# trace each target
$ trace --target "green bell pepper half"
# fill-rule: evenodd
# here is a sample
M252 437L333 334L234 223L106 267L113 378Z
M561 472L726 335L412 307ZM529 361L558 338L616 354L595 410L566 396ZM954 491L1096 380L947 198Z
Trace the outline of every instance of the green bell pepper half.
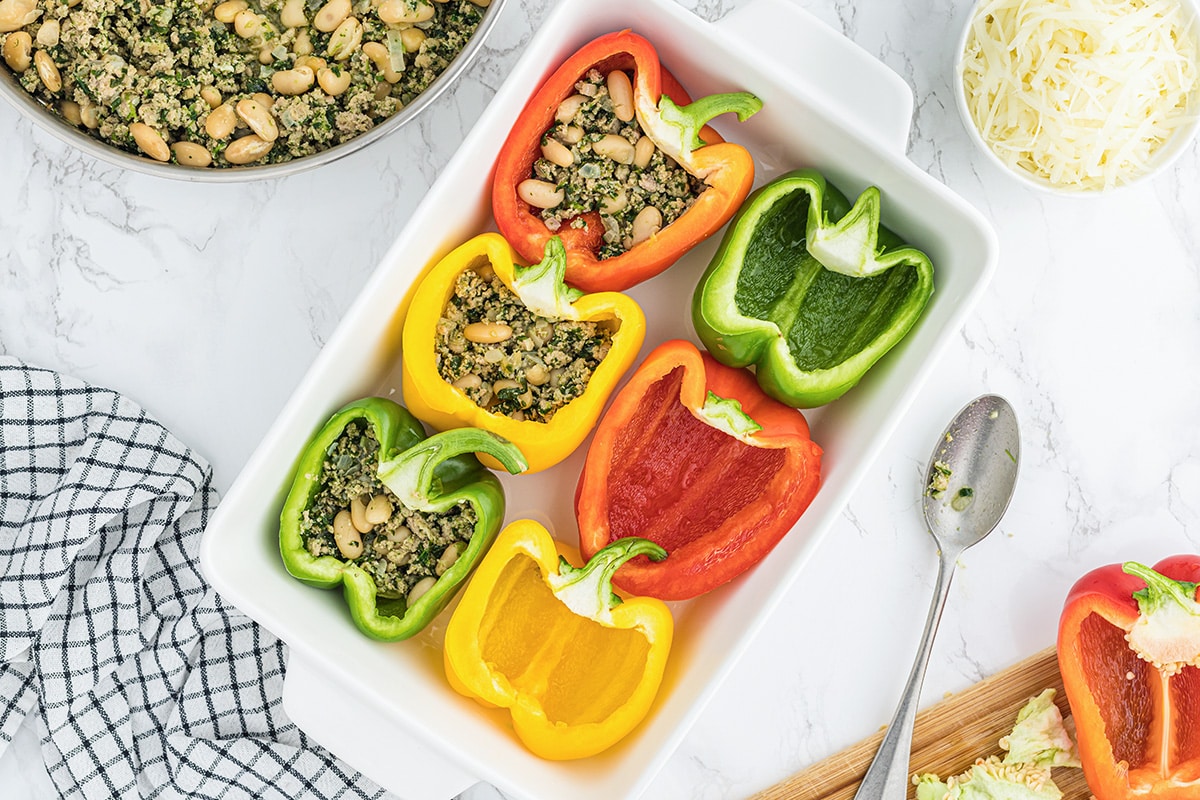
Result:
M453 430L427 437L421 423L406 409L389 399L372 397L352 402L336 412L307 444L299 460L280 518L280 551L285 567L294 577L311 586L334 589L340 583L353 620L364 634L382 641L398 641L416 634L443 610L493 542L504 520L505 495L498 479L475 458L474 453L490 454L511 473L523 472L528 463L516 446L497 435L471 427ZM444 512L463 500L471 505L477 516L471 539L457 560L437 580L434 586L409 607L404 598L378 598L374 579L353 561L331 555L313 556L306 547L301 529L301 518L323 484L323 466L327 453L350 423L360 419L373 428L379 447L378 477L404 506L417 511Z
M755 366L757 380L767 394L792 407L813 407L832 401L854 386L866 371L913 327L934 291L931 259L880 224L879 189L870 186L852 206L845 195L814 170L804 169L781 176L753 193L734 219L696 289L692 309L694 327L701 341L718 361L734 367Z

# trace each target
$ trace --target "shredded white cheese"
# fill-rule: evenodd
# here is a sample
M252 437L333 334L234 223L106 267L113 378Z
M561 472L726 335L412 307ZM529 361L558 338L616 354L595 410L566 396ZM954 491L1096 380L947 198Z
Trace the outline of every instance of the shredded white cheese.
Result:
M1177 0L986 0L980 4L969 29L961 68L967 108L984 141L1011 168L1027 171L1054 186L1082 190L1109 189L1147 172L1152 158L1177 127L1191 120L1188 103L1197 85L1196 46L1192 16Z

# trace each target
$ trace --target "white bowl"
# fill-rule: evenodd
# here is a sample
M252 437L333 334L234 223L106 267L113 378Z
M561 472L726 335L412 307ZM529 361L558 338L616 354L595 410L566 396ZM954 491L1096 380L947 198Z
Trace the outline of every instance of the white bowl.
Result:
M1094 189L1055 185L1045 178L1021 168L1011 166L1001 159L984 139L974 121L967 106L963 78L963 57L974 20L980 6L988 0L976 0L966 18L954 52L952 84L957 110L969 137L988 160L1003 172L1028 187L1058 195L1082 197L1107 195L1114 191L1151 180L1168 169L1181 154L1188 149L1200 128L1200 81L1193 91L1188 103L1189 110L1185 119L1166 142L1156 151L1147 170L1123 183L1108 188ZM1200 57L1200 8L1195 0L1178 0L1190 21L1189 30L1197 41L1196 52Z
M802 570L979 298L996 267L997 245L991 227L977 211L904 157L911 112L911 92L900 78L788 0L755 0L716 24L706 23L669 0L561 0L372 276L223 500L206 531L200 553L205 574L222 595L289 644L294 654L324 675L323 689L303 715L308 724L347 694L369 713L355 720L353 736L338 737L348 726L343 718L314 733L318 741L403 796L411 796L381 757L359 742L384 740L400 758L409 752L390 732L399 728L460 769L517 797L599 799L634 797L648 786ZM852 197L871 183L882 188L884 222L931 256L937 289L919 324L853 390L827 407L807 413L815 439L825 450L822 488L800 521L764 561L731 583L695 600L673 605L677 631L662 689L647 719L622 742L596 757L564 763L541 760L520 746L503 711L488 710L452 691L443 674L441 647L447 611L423 634L395 645L368 640L351 623L340 592L315 590L288 576L278 554L278 514L298 455L313 432L344 402L367 395L399 396L401 300L426 267L459 243L491 227L489 177L498 149L533 91L568 55L596 36L630 26L655 44L664 62L694 96L745 88L761 96L765 108L746 123L718 120L722 135L746 145L757 159L759 184L797 166L815 166ZM648 315L645 353L668 338L696 339L690 323L690 296L720 236L695 248L664 273L630 291ZM577 540L572 500L587 442L563 463L533 476L501 477L508 496L508 520L531 516L567 542Z

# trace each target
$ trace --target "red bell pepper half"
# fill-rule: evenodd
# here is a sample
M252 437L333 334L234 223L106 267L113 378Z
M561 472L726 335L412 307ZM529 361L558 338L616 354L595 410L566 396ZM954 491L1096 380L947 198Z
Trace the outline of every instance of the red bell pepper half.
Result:
M1200 581L1200 555L1181 555L1162 560L1151 569L1135 562L1105 566L1084 575L1069 592L1060 622L1057 656L1077 732L1080 755L1088 785L1097 800L1195 800L1200 797L1200 605L1197 601L1197 585Z
M577 51L546 80L525 106L499 153L493 183L493 213L500 231L518 253L532 264L540 260L547 240L557 233L548 229L536 210L518 196L518 184L532 176L534 162L541 156L541 139L552 126L560 103L576 92L575 85L594 68L605 74L614 70L631 71L636 117L644 132L661 150L707 185L693 206L651 238L614 257L601 260L597 256L605 229L598 211L580 214L584 227L565 225L558 231L568 253L566 281L588 292L624 290L665 270L694 245L716 232L731 218L750 191L754 175L754 160L744 147L727 142L705 123L718 115L733 112L743 120L761 108L761 101L745 92L714 95L694 102L660 62L653 44L628 29L601 36Z
M807 508L819 488L821 448L811 440L804 415L764 395L750 372L722 365L687 341L673 340L658 346L637 369L597 427L576 491L576 513L583 552L587 558L611 542L629 536L645 537L668 550L668 559L658 562L637 558L617 570L614 583L632 594L679 600L698 596L734 578L767 555Z

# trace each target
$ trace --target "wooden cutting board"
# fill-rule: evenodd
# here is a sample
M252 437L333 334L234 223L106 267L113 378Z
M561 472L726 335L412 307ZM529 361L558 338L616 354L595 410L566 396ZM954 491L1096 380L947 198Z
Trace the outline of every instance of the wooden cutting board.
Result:
M1055 649L1050 647L919 713L916 720L909 774L934 772L943 779L963 772L978 758L1002 753L998 745L999 739L1010 732L1020 709L1029 699L1047 688L1057 689L1056 700L1069 731L1074 735L1074 728L1057 664ZM812 766L784 781L754 796L753 800L851 800L883 737L883 731ZM1079 769L1058 768L1053 771L1053 778L1064 794L1064 800L1088 800L1091 794Z

